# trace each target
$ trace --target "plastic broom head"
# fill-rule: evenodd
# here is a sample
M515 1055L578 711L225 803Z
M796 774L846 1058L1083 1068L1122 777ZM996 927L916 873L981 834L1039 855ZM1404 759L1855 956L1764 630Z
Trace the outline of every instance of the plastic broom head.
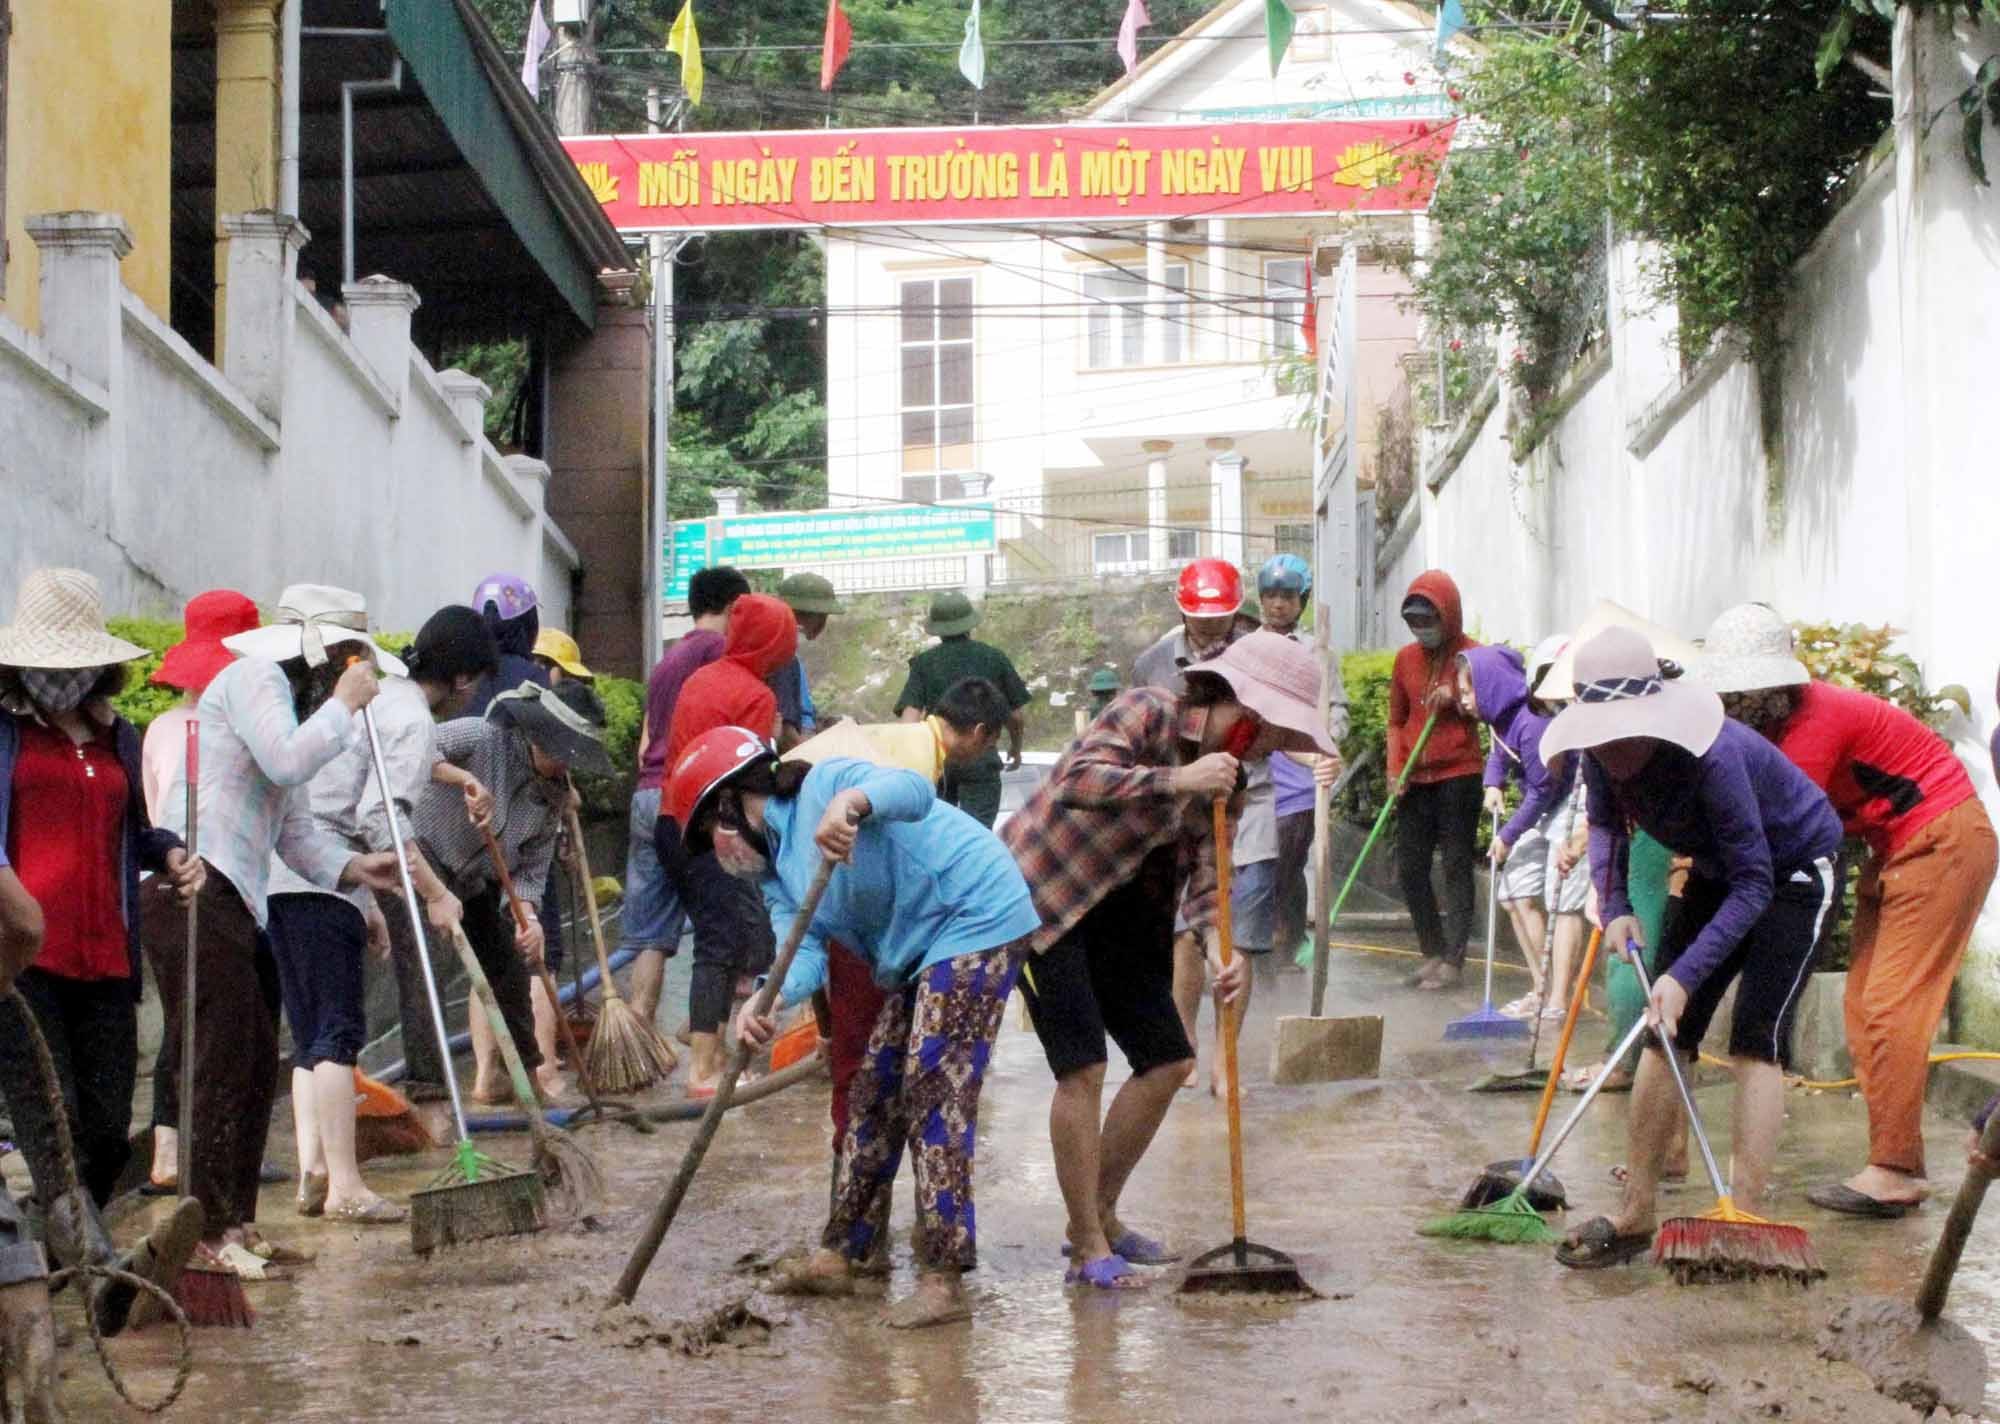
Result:
M1531 1204L1525 1192L1518 1189L1491 1206L1464 1209L1425 1223L1417 1229L1420 1235L1450 1239L1481 1240L1503 1244L1543 1244L1556 1242L1558 1236Z

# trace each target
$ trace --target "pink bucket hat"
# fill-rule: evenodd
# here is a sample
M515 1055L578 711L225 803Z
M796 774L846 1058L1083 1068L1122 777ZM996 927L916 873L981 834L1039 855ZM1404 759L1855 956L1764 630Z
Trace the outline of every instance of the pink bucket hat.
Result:
M1611 627L1575 648L1572 677L1576 700L1556 717L1543 736L1540 750L1544 762L1563 752L1587 749L1627 738L1650 738L1669 741L1699 757L1715 742L1725 719L1721 701L1714 692L1665 679L1651 642L1641 633L1628 627Z
M1218 676L1229 685L1237 701L1270 724L1296 733L1316 751L1334 756L1339 751L1316 714L1321 674L1318 661L1309 648L1278 633L1261 630L1238 639L1218 657L1189 671Z

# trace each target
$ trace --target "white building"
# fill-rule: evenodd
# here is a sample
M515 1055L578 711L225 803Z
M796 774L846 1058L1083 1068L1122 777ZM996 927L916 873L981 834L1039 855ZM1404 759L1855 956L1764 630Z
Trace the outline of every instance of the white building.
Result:
M1039 227L933 227L830 230L826 235L829 495L833 505L991 497L1002 511L999 554L992 561L949 559L827 568L850 588L1068 579L1161 569L1210 553L1250 566L1281 549L1310 552L1313 469L1302 320L1314 251L1337 264L1337 235L1408 236L1409 218L1207 218L1123 225L1077 222ZM1129 123L1304 118L1442 118L1450 109L1433 57L1432 16L1389 0L1342 0L1296 11L1297 29L1277 78L1269 76L1263 0L1228 0L1095 99L1083 121ZM1362 268L1361 298L1380 298L1369 334L1390 341L1369 371L1388 381L1416 329L1394 302L1402 282L1379 268Z

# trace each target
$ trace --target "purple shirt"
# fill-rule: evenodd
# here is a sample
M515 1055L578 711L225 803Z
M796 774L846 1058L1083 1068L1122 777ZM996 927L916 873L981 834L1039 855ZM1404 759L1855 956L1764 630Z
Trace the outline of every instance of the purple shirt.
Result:
M1666 742L1632 781L1615 785L1588 753L1580 753L1588 799L1590 865L1605 923L1632 913L1626 885L1628 819L1675 854L1692 857L1696 874L1728 886L1720 907L1669 971L1691 993L1729 956L1770 906L1778 877L1834 856L1842 838L1841 825L1826 797L1776 746L1741 723L1726 719L1714 744L1700 758Z
M1275 790L1275 812L1279 818L1301 813L1310 814L1314 809L1315 785L1313 769L1282 754L1272 754L1268 760L1271 781Z
M663 787L672 715L683 684L698 669L721 658L726 642L722 633L698 628L685 635L663 656L648 678L646 704L646 744L641 756L637 790L654 790Z

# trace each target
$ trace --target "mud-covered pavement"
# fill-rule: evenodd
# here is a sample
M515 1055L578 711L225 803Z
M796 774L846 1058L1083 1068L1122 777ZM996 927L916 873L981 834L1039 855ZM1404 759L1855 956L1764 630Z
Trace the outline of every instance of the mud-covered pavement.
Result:
M1524 1147L1535 1095L1470 1095L1462 1089L1484 1070L1520 1066L1523 1045L1443 1044L1442 1023L1475 1005L1475 989L1440 998L1401 989L1405 960L1338 954L1331 1004L1389 1018L1381 1081L1277 1090L1263 1080L1272 1013L1302 1011L1307 979L1293 972L1262 980L1245 1042L1250 1235L1289 1252L1328 1299L1307 1306L1177 1301L1166 1273L1151 1291L1119 1296L1063 1288L1063 1220L1045 1132L1050 1081L1036 1042L1011 1008L983 1105L978 1175L981 1252L972 1323L905 1335L878 1327L874 1300L783 1302L772 1329L749 1322L700 1358L681 1349L704 1313L747 1292L736 1263L803 1245L821 1224L828 1178L826 1087L818 1080L730 1116L631 1314L599 1328L595 1309L694 1128L676 1123L647 1138L615 1125L584 1128L580 1138L606 1170L614 1201L595 1232L567 1228L414 1259L404 1229L345 1230L295 1218L288 1187L267 1190L259 1223L279 1240L317 1248L320 1260L286 1282L251 1285L255 1330L198 1332L196 1375L174 1417L208 1420L868 1419L900 1415L941 1421L1411 1419L1910 1421L1916 1415L1873 1394L1857 1371L1816 1359L1813 1336L1829 1310L1854 1296L1911 1293L1945 1208L1941 1201L1901 1222L1849 1223L1806 1205L1805 1186L1848 1169L1864 1140L1862 1107L1846 1095L1793 1094L1769 1216L1807 1224L1831 1278L1809 1294L1771 1287L1676 1287L1649 1266L1571 1273L1540 1248L1426 1241L1416 1223L1451 1206L1484 1163ZM1126 1199L1130 1221L1193 1252L1228 1237L1227 1165L1222 1110L1204 1093L1183 1094ZM1604 1098L1557 1162L1577 1216L1612 1204L1626 1098ZM2000 1222L1975 1233L1949 1312L1992 1347L2000 1344ZM82 1340L65 1355L65 1396L76 1419L111 1418L116 1408ZM112 1344L142 1393L165 1381L168 1340L157 1330ZM1929 1122L1933 1179L1947 1193L1962 1171L1962 1125ZM433 1175L440 1157L369 1166L378 1188L400 1197ZM1711 1129L1727 1142L1727 1088L1700 1092ZM1690 1186L1665 1199L1668 1214L1710 1206L1707 1190ZM907 1191L898 1199L898 1290L907 1285ZM1595 1061L1603 1024L1580 1026L1577 1061ZM525 1164L527 1139L503 1136L484 1145ZM280 1115L272 1156L289 1160L289 1126Z

